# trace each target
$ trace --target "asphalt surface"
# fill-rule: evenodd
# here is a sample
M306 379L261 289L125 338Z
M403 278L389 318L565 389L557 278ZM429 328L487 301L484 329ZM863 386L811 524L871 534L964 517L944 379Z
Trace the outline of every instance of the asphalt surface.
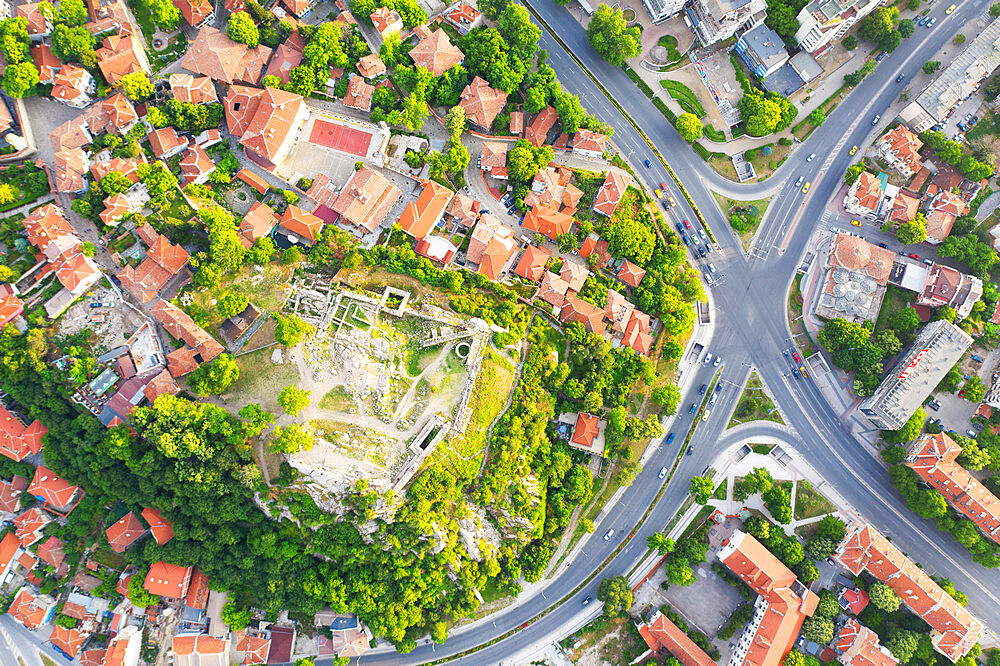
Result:
M691 441L694 453L682 457L678 470L638 532L597 577L576 590L622 542L660 490L659 468L672 462L691 422L685 408L697 398L697 387L710 381L718 368L700 365L682 404L674 443L666 449L661 442L653 457L588 540L579 556L550 580L543 593L491 616L491 623L456 632L441 646L422 644L405 656L386 651L363 656L361 663L421 663L451 656L495 639L549 609L548 614L509 637L455 662L473 664L498 664L527 646L549 642L584 611L583 600L594 595L600 578L627 573L646 550L646 536L663 528L687 498L689 477L701 474L736 435L723 433L740 394L728 382L741 386L754 366L797 434L767 423L741 429L738 436L769 435L789 441L863 517L892 538L895 544L929 571L952 579L969 597L968 608L989 626L1000 627L1000 598L995 583L997 573L976 565L964 548L907 509L879 462L853 435L844 416L831 406L812 379L794 379L791 364L781 353L793 349L785 311L790 281L822 216L827 202L840 187L852 145L863 147L891 118L885 112L923 65L954 35L956 25L989 6L987 0L965 0L951 16L944 15L945 4L936 3L930 15L939 16L935 28L919 30L884 60L766 182L739 185L726 180L704 163L622 71L609 65L592 50L581 27L565 9L547 0L530 0L526 3L545 23L539 47L544 49L564 88L579 95L585 107L615 129L614 142L652 187L664 181L680 206L669 211L667 218L696 220L676 186L647 144L550 32L550 28L628 112L671 165L708 222L719 244L705 259L692 259L704 271L709 260L718 268L710 280L715 306L716 330L708 351L723 356L721 379L727 384L707 421L700 422ZM711 195L711 189L744 200L778 194L762 225L754 251L746 257ZM792 185L801 174L811 186L806 194ZM616 535L606 542L602 537L612 527ZM877 127L871 123L876 113L883 116ZM648 158L653 168L642 168Z

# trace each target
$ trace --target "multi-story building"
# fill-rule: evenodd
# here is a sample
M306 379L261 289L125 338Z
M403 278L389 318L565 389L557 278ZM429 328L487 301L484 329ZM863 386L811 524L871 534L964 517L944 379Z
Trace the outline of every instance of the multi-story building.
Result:
M653 23L659 23L666 20L682 11L686 0L643 0L643 3Z
M744 63L761 79L775 72L789 60L789 56L779 35L763 23L759 23L742 34L736 43L735 50Z
M913 345L900 359L872 396L860 403L861 410L876 427L888 430L898 430L921 405L947 373L964 354L973 341L969 335L948 321L942 320L930 323L921 331Z
M811 0L797 15L799 26L794 38L804 50L815 54L835 40L843 37L852 26L870 13L880 4L881 0Z
M748 29L763 21L766 16L767 0L693 0L685 9L687 19L701 43L706 46L732 37L741 30Z

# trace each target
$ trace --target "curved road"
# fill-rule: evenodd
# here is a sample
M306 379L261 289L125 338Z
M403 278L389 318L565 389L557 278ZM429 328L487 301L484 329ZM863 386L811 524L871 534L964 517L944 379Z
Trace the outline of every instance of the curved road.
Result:
M719 242L718 252L708 255L719 271L712 288L716 329L709 351L724 358L722 373L725 386L709 420L700 425L692 439L693 455L683 457L674 477L635 536L598 576L559 604L609 557L657 495L663 482L656 476L661 466L671 464L691 422L685 408L693 398L688 394L680 409L675 443L668 449L660 448L600 524L569 567L564 565L539 594L491 616L487 622L456 630L444 645L422 644L406 656L384 651L364 655L362 663L422 663L452 656L505 634L550 608L550 613L511 636L455 662L473 664L498 664L528 645L548 643L566 624L585 614L582 599L594 595L599 578L627 573L646 550L646 536L662 528L680 508L688 493L687 479L703 472L733 437L772 434L792 443L816 470L820 470L846 501L930 572L949 577L969 598L968 608L992 627L1000 627L1000 591L981 580L995 580L996 573L980 568L954 540L908 510L889 480L879 460L856 439L847 423L860 416L834 409L811 380L795 380L781 352L792 348L786 317L787 288L827 202L840 187L852 145L863 146L875 129L870 121L876 113L884 115L908 81L920 75L920 67L954 36L958 23L988 7L988 0L967 0L949 17L936 5L937 26L930 30L921 28L875 70L789 158L774 176L761 183L737 185L717 174L701 160L622 71L607 64L588 45L584 31L567 11L549 0L527 0L544 24L540 43L565 88L579 95L584 105L615 129L615 143L635 166L648 159L654 166L640 174L651 184L664 181L690 219L695 219L677 188L642 137L561 45L565 44L631 116L669 162L700 209ZM769 424L756 424L725 435L724 430L741 391L752 366L756 368L797 435ZM711 190L745 200L778 194L758 234L757 250L747 259L712 197ZM691 386L707 383L718 369L699 365ZM787 181L801 175L813 184L806 196ZM605 542L601 537L613 527L617 537Z

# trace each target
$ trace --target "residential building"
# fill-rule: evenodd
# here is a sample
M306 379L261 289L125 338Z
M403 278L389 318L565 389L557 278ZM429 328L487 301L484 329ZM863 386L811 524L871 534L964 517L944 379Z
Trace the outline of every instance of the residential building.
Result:
M43 533L43 528L53 519L38 507L32 507L19 515L12 521L15 529L14 533L18 540L22 548L27 548L31 545L41 540Z
M718 666L711 658L667 617L658 610L648 623L639 626L638 630L650 650L657 656L664 650L672 656L678 659L683 666Z
M544 205L553 204L557 206L562 205L570 215L574 213L579 202L583 195L582 191L571 183L573 171L565 167L546 167L537 174L532 182L531 189L523 199L526 206Z
M80 650L92 633L74 629L68 629L59 625L54 625L48 641L55 647L68 656L73 659Z
M534 119L525 132L525 137L534 147L539 147L547 143L548 134L558 119L558 114L552 106L546 106Z
M168 364L174 377L178 377L171 362L174 359L189 358L194 361L194 366L189 371L201 363L209 362L223 352L224 348L208 333L198 326L189 316L167 300L161 299L152 306L150 313L160 322L166 332L176 340L183 340L193 352L183 355L177 353L185 351L182 348L168 354Z
M444 16L445 20L456 28L460 34L464 35L482 23L482 16L475 6L462 2L451 7L445 11Z
M147 75L151 74L151 68L142 45L138 38L132 34L121 35L117 34L111 34L104 39L101 47L96 52L98 66L106 81L113 86L117 86L123 77L132 73L143 73Z
M24 301L19 297L15 285L9 284L0 284L0 328L13 321L22 315L24 311Z
M278 222L276 233L284 236L292 244L301 243L307 246L311 246L316 242L318 235L324 224L322 219L294 205L288 205Z
M914 220L919 209L920 200L901 191L894 198L889 218L890 222L905 223Z
M559 272L560 277L568 283L570 291L578 292L582 289L585 282L590 273L586 265L569 260L565 260Z
M82 115L77 115L56 128L49 135L50 141L53 151L57 154L64 151L78 149L90 143L93 138Z
M927 270L927 277L923 289L918 292L917 304L935 308L947 305L956 310L956 320L965 319L971 312L972 308L983 294L983 284L979 277L964 274L953 268L938 264L932 264Z
M646 272L645 270L625 258L617 274L618 279L624 283L634 288L638 288Z
M556 274L548 271L546 271L542 277L541 283L535 296L548 303L555 308L560 308L564 305L566 296L569 290L569 283Z
M27 587L21 587L7 611L11 616L29 630L34 630L50 622L55 612L56 600L49 595L37 594L32 593Z
M360 233L369 233L379 228L402 194L399 188L393 184L380 173L366 164L352 174L339 195L327 204L331 209L340 215L340 220L357 228ZM319 191L323 184L318 176L307 194L315 200L314 191Z
M158 545L163 545L174 537L172 526L167 520L163 518L159 510L154 508L144 508L141 514L142 518L150 525L150 530Z
M193 183L203 183L207 181L212 172L216 169L216 165L200 145L195 145L188 147L184 153L180 162L181 176L180 180L184 187Z
M446 213L456 222L465 227L470 228L474 226L478 218L481 206L479 201L468 196L461 192L456 192Z
M128 625L122 628L119 632L108 644L104 662L104 666L137 666L142 648L142 630L134 625Z
M558 242L558 237L571 231L574 221L573 215L565 209L561 210L558 203L550 203L544 204L538 203L533 206L525 216L522 222L522 228L547 236L554 242Z
M107 538L110 546L115 552L123 553L134 543L146 533L146 528L134 513L130 511L120 519L107 528L105 532Z
M38 559L51 567L54 571L54 575L59 578L65 577L68 572L68 567L64 550L65 542L53 535L51 535L36 547L36 555Z
M142 390L144 395L150 404L153 404L159 396L165 394L176 395L180 390L172 376L167 369L162 369L159 373L154 375Z
M729 664L745 666L778 666L794 644L805 618L813 615L820 599L797 579L796 575L750 534L737 530L723 545L718 554L719 559L759 596L754 604L754 614L738 639Z
M584 412L579 412L576 417L572 433L567 443L570 447L590 453L602 456L605 448L604 433L605 426L597 416Z
M268 236L277 224L278 218L274 211L267 205L256 200L250 210L240 219L239 231L241 244L248 249L259 239Z
M260 166L271 168L281 164L294 142L299 129L308 117L309 112L301 95L274 88L258 89L232 84L224 101L227 124L231 133L238 137L248 153L256 156L265 163Z
M503 180L507 179L506 161L507 153L510 143L502 141L483 141L481 147L480 167L482 171L488 173L493 177Z
M39 83L44 84L53 84L56 73L63 67L63 63L52 53L51 47L46 43L32 45L30 50L32 59L39 72Z
M751 27L764 20L767 7L765 0L693 0L685 8L686 16L700 42L705 46L731 38L740 30Z
M48 469L44 466L38 466L35 471L33 479L26 492L34 496L39 500L43 502L43 506L46 510L63 515L69 515L85 494L82 489L67 482Z
M376 9L370 16L372 23L383 39L392 34L397 34L403 29L403 23L399 14L394 10L383 6Z
M968 212L968 205L961 197L948 190L941 189L933 199L927 216L926 229L927 234L926 242L933 244L938 244L948 237L957 218Z
M525 249L513 271L515 274L531 282L537 283L541 279L548 261L551 258L552 254L549 250L532 245L528 245Z
M443 236L435 235L429 235L419 240L415 245L414 250L417 254L447 266L458 252L458 248L453 243Z
M67 64L62 66L54 76L51 97L76 108L82 108L88 105L96 93L96 83L93 77L87 70L71 64Z
M566 297L559 315L559 320L563 323L580 323L590 333L603 334L605 328L604 323L604 310L571 295Z
M837 660L844 666L895 666L898 662L889 650L881 645L877 634L853 618L849 618L843 624L835 640L834 650L837 654Z
M186 22L193 28L199 28L204 25L213 21L215 17L214 7L209 0L173 0L173 4L177 7Z
M20 510L22 493L28 487L28 478L15 475L9 481L0 479L0 514L7 514L14 515ZM0 575L0 585L2 585L4 576ZM0 558L0 564L2 564L2 558Z
M960 51L948 66L937 72L921 94L900 112L899 117L917 133L923 132L936 124L944 123L953 109L972 94L977 85L1000 65L1000 20L994 18L964 50Z
M347 89L342 101L345 106L365 111L370 111L375 87L367 83L362 76L352 75L349 81Z
M632 349L639 354L645 356L649 356L652 349L653 339L651 332L651 326L649 314L634 310L625 328L622 339L622 344Z
M427 236L441 218L453 195L452 190L434 181L427 179L421 179L422 191L416 201L408 203L401 213L398 223L403 231L419 240Z
M386 66L377 53L372 53L359 59L356 66L359 73L366 79L372 80L382 76L386 73Z
M916 472L924 482L936 490L958 511L974 522L983 534L1000 544L1000 500L977 479L956 461L963 449L945 432L935 435L924 434L909 445L905 464Z
M573 153L580 154L588 157L601 158L606 150L608 137L604 134L594 132L584 128L580 128L574 136L573 145Z
M209 76L196 77L185 73L172 73L169 77L169 85L171 93L176 100L184 103L207 104L213 104L219 102L212 80Z
M862 171L850 188L845 198L844 208L853 215L877 217L881 209L884 184L880 178L867 171Z
M477 272L485 276L492 281L497 281L510 266L513 259L516 255L518 247L512 230L502 224L497 234L490 238L481 255ZM481 225L484 219L491 216L485 215L480 222Z
M947 373L961 358L973 341L969 335L947 320L933 321L922 329L913 345L899 360L872 396L864 400L860 406L861 410L877 428L888 430L898 430L921 405Z
M230 644L228 639L218 639L204 634L180 634L174 636L172 640L172 649L175 656L175 666L227 666L230 662L228 656Z
M192 567L184 567L161 561L152 564L144 581L144 588L152 594L173 599L183 599L186 595L192 574Z
M415 65L431 72L434 77L440 76L450 68L464 61L464 54L460 49L452 44L446 31L442 29L432 30L425 25L420 25L413 30L418 39L417 44L412 47L409 54Z
M799 27L795 34L795 39L805 51L818 55L824 52L833 41L841 39L856 23L869 14L879 5L881 0L812 0L801 9L797 16Z
M0 454L18 462L31 455L36 455L43 449L42 437L48 433L47 428L36 420L27 425L21 417L12 413L0 403Z
M784 43L779 35L763 23L759 23L743 33L736 42L735 50L740 58L759 79L763 79L775 72L789 61L789 56L785 48Z
M459 104L466 113L466 117L469 123L480 130L489 132L497 116L503 109L506 103L507 93L491 87L482 77L476 76L462 91Z
M869 524L854 522L848 526L846 537L838 547L834 559L856 576L865 571L878 580L890 586L908 609L930 625L932 643L935 649L955 663L978 642L984 626L945 591L925 572Z
M609 170L601 187L596 194L594 201L594 211L606 217L612 217L623 195L631 183L631 176L614 170Z
M231 41L226 34L211 26L202 27L193 43L189 46L181 63L181 67L195 73L207 76L214 80L230 84L240 82L255 85L260 79L265 66L272 53L271 49L263 45L250 49L246 45Z
M650 18L654 24L660 23L681 12L684 8L686 0L643 0L643 4Z
M36 41L48 36L51 32L53 28L52 22L45 14L41 8L39 3L26 3L17 6L16 17L25 19L27 31L32 41Z
M903 125L898 125L879 139L875 145L877 154L902 175L908 178L912 177L920 170L921 166L919 151L924 143L911 131Z
M128 263L117 275L120 285L143 303L149 303L156 299L166 286L188 263L190 256L181 246L172 244L163 236L156 233L148 224L139 228L140 236L148 246L146 257L134 270Z
M194 610L205 610L207 606L207 601L209 594L209 580L208 576L195 567L192 573L191 579L185 599L185 606Z
M259 636L252 635L245 630L235 632L235 637L236 641L235 648L237 656L237 663L246 665L263 664L267 664L267 658L270 648L270 640Z
M173 127L168 126L153 131L148 134L151 149L155 157L159 159L166 159L180 153L188 146L188 141L181 138Z
M95 136L103 132L114 133L125 133L138 122L138 115L130 101L121 93L117 93L87 109L84 115L90 132Z

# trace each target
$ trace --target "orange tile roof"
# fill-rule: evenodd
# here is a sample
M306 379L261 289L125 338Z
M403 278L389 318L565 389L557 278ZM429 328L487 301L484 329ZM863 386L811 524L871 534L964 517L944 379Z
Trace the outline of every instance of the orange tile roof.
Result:
M867 171L863 171L853 186L854 196L860 206L871 211L875 211L882 196L882 191L879 179Z
M82 149L67 149L54 154L54 192L78 192L84 189L86 185L85 176L87 171L88 159Z
M37 420L26 426L0 404L0 454L17 461L22 461L26 456L38 454L42 448L42 437L48 433L47 429Z
M259 239L269 234L277 223L278 219L272 208L256 200L251 208L240 221L239 229L241 236L241 243L248 248Z
M567 281L570 289L577 292L581 290L589 274L589 270L586 265L567 260L563 264L560 270L560 277Z
M569 283L554 273L546 271L542 277L542 281L535 295L555 307L561 307L564 303L566 294L569 289Z
M897 222L908 222L914 220L919 207L919 200L901 192L894 198L890 219Z
M36 597L26 588L21 588L7 612L28 629L33 630L42 625L54 603L50 598Z
M239 85L232 85L224 100L226 117L230 132L240 138L241 144L272 163L278 160L280 151L290 135L298 129L304 119L306 108L302 95L274 88L257 89Z
M13 521L15 529L15 533L22 547L26 548L30 545L40 540L42 536L42 528L52 519L38 507L32 507L16 517Z
M181 179L184 185L199 181L216 169L216 165L200 145L196 145L189 146L182 156L180 164L181 174Z
M356 66L359 73L367 79L372 79L386 73L386 66L377 53L372 53L359 59Z
M881 248L858 237L845 233L838 233L835 239L834 246L829 261L831 267L841 267L851 271L863 273L874 279L878 284L886 285L890 276L895 258L895 253L891 250Z
M554 125L558 118L558 114L552 106L546 106L536 117L526 131L525 136L534 146L538 147L544 144L548 133Z
M398 32L402 26L402 22L399 14L394 10L383 6L376 9L370 16L370 18L376 28L384 38L388 32Z
M244 654L244 658L240 663L244 665L264 664L267 662L267 658L270 647L270 640L248 634L243 630L235 634L237 638L236 651Z
M620 268L617 274L618 279L631 286L637 288L641 282L646 272L645 270L626 259Z
M454 197L446 212L466 227L472 227L478 218L481 206L479 201L468 196L461 192L457 192Z
M523 228L545 235L554 241L561 235L568 233L572 228L574 221L572 214L560 209L559 203L539 204L535 205L529 210L521 224Z
M169 371L167 369L163 369L143 388L143 392L149 402L154 403L159 396L165 394L176 395L180 390Z
M604 329L604 311L585 301L574 296L567 296L559 316L560 321L564 323L576 322L581 323L588 332L595 333L601 333Z
M150 74L150 69L143 50L142 46L134 35L126 35L122 36L113 34L105 38L102 47L96 50L98 66L108 83L116 86L123 77L129 74L138 72Z
M109 226L114 226L124 216L132 212L132 206L130 200L123 193L118 193L104 199L103 203L105 208L100 212L99 216L104 223Z
M208 576L203 573L197 568L194 568L185 601L185 605L194 609L204 610L207 605L207 600L209 592L209 581Z
M59 126L49 134L51 144L54 152L58 153L62 151L79 148L90 143L93 137L91 137L83 115L78 115Z
M501 223L499 219L491 214L482 214L472 232L466 254L468 263L477 264L481 263L483 253L492 238L497 235L510 236L514 233L510 228Z
M167 361L169 371L173 377L178 378L190 373L199 367L199 363L196 358L197 352L190 348L182 347L167 354Z
M103 648L99 649L89 650L83 652L80 656L79 659L81 666L104 666L107 648Z
M920 171L921 165L919 151L924 144L916 135L903 125L899 125L883 136L878 142L884 145L913 172Z
M204 104L218 103L218 98L211 77L205 76L197 77L184 73L172 73L169 78L169 83L172 95L176 100L187 103Z
M465 110L468 121L482 129L489 130L498 115L503 109L506 103L507 93L491 87L482 77L476 76L462 91L459 105Z
M266 180L246 168L242 168L236 175L236 177L242 180L261 194L265 194L270 187Z
M183 147L187 145L187 140L182 140L173 127L168 126L149 133L148 137L152 151L156 157L161 157L167 154L173 154Z
M870 525L855 522L849 525L846 538L838 547L835 557L840 564L856 575L866 570L877 579L889 585L912 612L922 618L935 630L932 634L933 646L940 652L954 662L967 653L978 640L983 628L983 624L960 605L923 571Z
M34 35L50 33L51 27L51 22L45 16L40 8L40 3L25 3L17 6L16 13L16 17L26 19L28 33Z
M322 228L324 223L322 219L294 205L288 205L284 213L279 220L279 226L300 237L309 240L310 244L316 242L318 233Z
M608 137L606 135L581 128L574 134L573 150L578 151L595 152L603 154L605 152Z
M936 435L923 435L910 445L905 464L915 471L924 481L945 497L952 506L974 522L983 534L1000 544L1000 500L994 495L974 476L955 461L962 452L962 448L944 432Z
M184 657L194 655L227 655L229 648L229 639L219 639L206 635L188 635L175 635L172 640L172 651L178 656ZM194 661L185 660L181 663L199 663Z
M367 83L363 77L359 76L353 76L350 80L346 91L342 101L348 107L366 111L370 110L375 87Z
M69 291L75 293L85 284L93 282L100 272L93 260L79 252L71 255L63 255L56 269L56 276L60 283Z
M649 648L656 653L665 649L685 666L716 666L715 662L667 617L658 611L656 615L650 623L639 627L639 632Z
M4 480L0 480L0 511L11 513L16 513L20 510L21 496L28 484L28 478L14 475L10 481Z
M926 233L927 239L931 242L940 242L949 236L957 217L941 210L932 209L926 219Z
M214 8L208 0L173 0L173 4L179 9L181 14L191 27L195 27L202 23L210 16L214 14Z
M420 179L423 189L416 202L410 202L404 209L400 216L398 222L403 231L418 239L424 238L441 218L454 192L448 188L434 181L427 179Z
M494 235L486 245L482 253L477 273L481 274L494 281L498 279L508 262L517 250L517 244L511 233L504 235Z
M68 571L68 567L65 562L65 557L64 548L65 542L55 536L50 536L36 548L36 554L39 559L52 567L56 572L56 576L60 577L65 576Z
M11 290L0 298L0 327L7 324L15 318L23 313L24 309L24 301L16 294Z
M59 625L55 625L49 639L52 644L59 649L73 658L90 636L90 632L85 632L75 629L67 629Z
M635 306L622 294L608 287L606 297L605 316L612 324L612 329L614 333L623 334L630 321L635 310Z
M29 494L39 497L47 506L67 513L77 503L84 493L82 489L65 481L50 470L43 466L39 466L36 470L33 480L27 490Z
M649 356L652 346L653 338L650 332L650 324L649 315L636 310L632 312L624 331L622 344L645 356Z
M17 560L18 565L27 571L33 570L38 563L38 559L33 556L29 551L22 551Z
M629 175L619 173L615 171L609 171L602 186L595 197L594 206L595 211L609 217L613 215L624 193L630 184L632 179Z
M226 34L211 26L203 26L181 61L181 67L195 73L208 76L215 80L231 84L238 81L253 84L258 83L266 63L271 55L271 49L265 46L259 46L253 49L229 39Z
M89 73L84 69L75 65L68 64L61 67L54 77L51 97L69 103L76 101L82 97L89 99L88 86L93 79Z
M54 204L50 203L35 209L23 221L23 225L28 235L28 241L44 253L49 245L56 239L62 236L75 236L73 229L65 218L60 208Z
M108 173L115 172L121 173L134 183L139 182L138 172L138 168L140 164L146 163L145 156L141 153L138 158L112 158L108 161L98 161L93 164L90 169L91 173L96 181L102 180Z
M417 30L424 29L418 33L420 40L416 45L411 48L409 54L416 66L424 68L431 72L434 77L440 76L452 67L464 61L464 54L459 48L452 44L446 31L442 29L430 30L425 26L419 26Z
M576 421L575 427L571 438L571 442L584 447L588 448L592 446L594 440L599 433L599 417L585 412L580 412Z
M341 215L341 219L372 232L380 225L401 196L400 189L371 167L365 165L353 173L341 192L329 207ZM321 189L321 184L318 177L309 191L309 195Z
M144 588L152 594L169 598L180 599L185 597L192 575L192 568L160 561L152 564L144 582Z
M111 547L115 552L124 553L126 549L145 534L146 530L145 526L141 523L136 515L130 511L108 528L106 529L105 533Z
M144 508L141 515L149 525L154 538L159 545L163 545L173 538L174 535L172 526L170 522L163 518L159 510L155 508Z
M514 273L519 276L533 282L538 282L541 278L547 263L552 254L549 250L532 245L528 245L525 250L514 269Z
M523 112L519 111L512 111L510 115L510 124L509 129L510 133L516 136L520 136L523 131Z
M200 327L185 313L168 301L161 299L152 307L151 312L164 327L169 334L176 339L182 340L202 357L202 362L208 362L224 351L223 347L209 334Z
M107 99L99 103L93 107L101 110L102 115L106 118L105 125L105 131L118 131L122 130L138 119L138 115L135 109L129 100L121 93L117 93Z
M481 167L485 172L494 168L505 168L508 149L510 145L508 142L500 141L483 141L481 148L481 156L480 161Z
M12 532L8 532L0 542L0 572L4 571L14 560L16 554L20 547L17 536Z
M889 651L880 644L876 633L860 624L855 618L849 618L844 624L836 639L835 650L839 653L838 660L846 666L895 666L898 662Z

